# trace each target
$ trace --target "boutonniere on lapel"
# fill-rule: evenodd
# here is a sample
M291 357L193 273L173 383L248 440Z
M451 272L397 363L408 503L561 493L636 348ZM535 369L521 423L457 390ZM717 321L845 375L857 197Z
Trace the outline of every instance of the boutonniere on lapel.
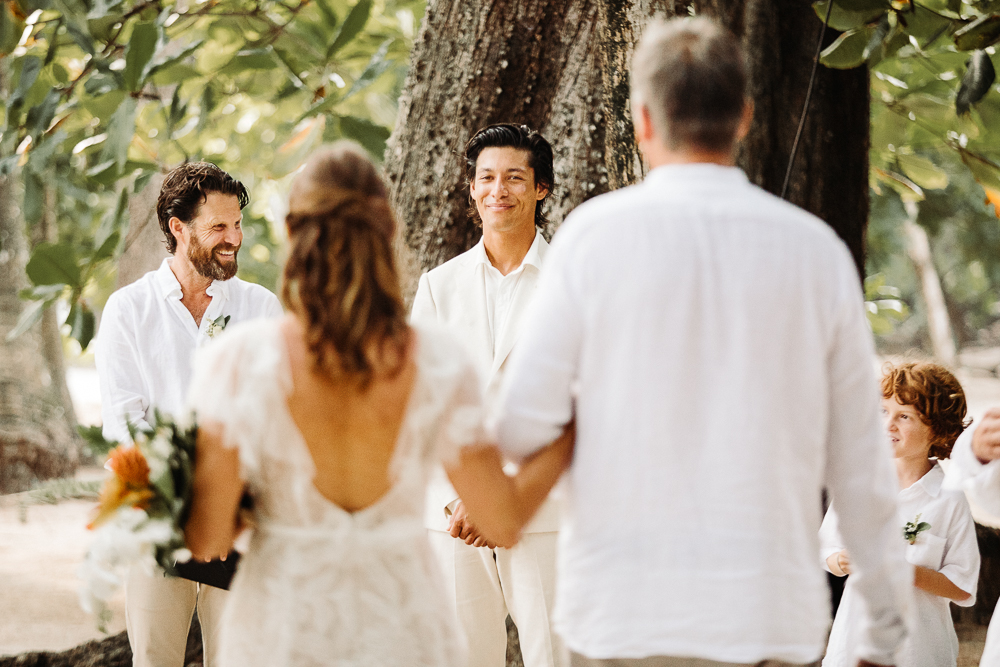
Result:
M226 315L219 317L213 321L210 322L206 329L206 335L210 338L214 338L215 335L221 332L226 328L231 316Z
M919 512L914 519L915 520L906 523L903 528L903 536L912 546L920 533L931 528L931 524L920 521L921 514Z

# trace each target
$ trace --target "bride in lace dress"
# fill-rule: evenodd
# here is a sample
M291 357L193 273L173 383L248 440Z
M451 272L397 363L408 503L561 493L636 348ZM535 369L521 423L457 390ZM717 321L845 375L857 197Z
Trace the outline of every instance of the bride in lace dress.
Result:
M199 352L189 401L200 423L192 512L185 536L198 559L228 553L237 530L238 505L245 489L253 496L253 537L232 585L220 637L222 667L320 665L449 667L463 664L463 650L422 525L424 491L430 465L441 460L480 531L501 545L511 545L568 463L573 441L569 432L522 466L516 478L503 475L500 454L483 437L478 382L459 345L442 332L408 327L392 251L395 224L383 181L361 150L341 143L314 156L292 185L287 223L291 248L284 272L282 296L289 313L284 319L237 324Z

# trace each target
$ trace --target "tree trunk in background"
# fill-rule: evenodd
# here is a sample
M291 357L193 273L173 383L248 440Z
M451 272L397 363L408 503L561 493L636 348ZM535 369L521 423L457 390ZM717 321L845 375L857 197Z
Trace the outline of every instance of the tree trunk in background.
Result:
M0 494L28 490L37 480L70 475L76 470L80 455L79 440L70 425L72 406L65 401L65 380L58 382L47 361L42 327L38 324L9 342L5 337L16 325L25 303L19 297L18 292L25 287L25 268L28 252L23 221L14 204L16 190L11 177L0 177Z
M916 222L918 215L918 204L907 200L904 204L908 216L904 223L904 233L907 240L907 253L920 280L922 294L927 313L927 320L934 356L937 361L951 368L956 368L957 353L950 319L939 275L934 264L927 231Z
M124 248L118 262L116 289L129 285L146 273L157 269L161 263L168 255L155 210L157 198L164 178L164 174L155 174L140 193L129 199L129 225L125 235Z

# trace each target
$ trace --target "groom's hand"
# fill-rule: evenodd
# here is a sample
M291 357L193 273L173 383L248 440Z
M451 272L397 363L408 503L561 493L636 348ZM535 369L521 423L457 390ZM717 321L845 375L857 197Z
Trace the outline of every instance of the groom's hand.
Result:
M452 537L463 540L466 544L476 547L486 546L490 548L495 548L496 544L486 539L469 520L463 503L460 500L455 507L450 520L450 527L449 532Z

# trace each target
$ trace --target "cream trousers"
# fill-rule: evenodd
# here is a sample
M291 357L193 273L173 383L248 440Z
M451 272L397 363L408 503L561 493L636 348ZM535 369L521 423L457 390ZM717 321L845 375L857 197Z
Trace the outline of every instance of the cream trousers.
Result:
M204 651L204 667L217 667L218 634L227 591L185 579L166 576L158 568L152 576L137 567L130 570L126 585L126 627L133 656L133 667L184 667L187 639L193 614L196 608L201 626Z
M445 591L466 637L468 652L467 667L504 667L506 654L506 618L509 613L517 629L525 667L568 667L569 656L561 641L550 628L550 615L554 601L555 583L556 532L526 533L513 549L472 547L444 532L428 529L430 542L444 573Z

